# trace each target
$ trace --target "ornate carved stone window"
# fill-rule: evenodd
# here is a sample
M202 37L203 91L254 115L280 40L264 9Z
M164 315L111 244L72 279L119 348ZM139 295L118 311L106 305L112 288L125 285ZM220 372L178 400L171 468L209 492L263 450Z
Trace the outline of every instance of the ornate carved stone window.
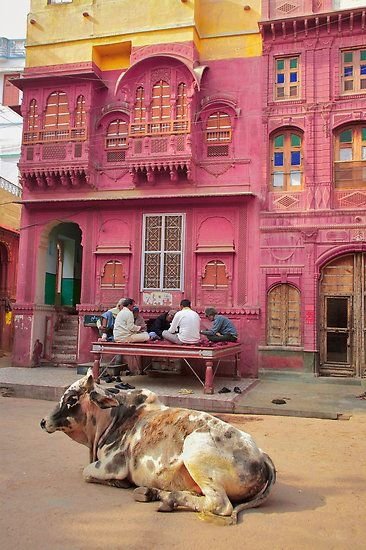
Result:
M335 186L341 188L352 188L366 185L366 125L358 125L345 126L335 134L335 166L334 170L335 182Z
M145 103L144 88L141 86L139 86L136 91L134 107L133 112L133 122L131 125L130 130L131 134L144 134L146 131L146 112Z
M123 161L125 158L125 150L127 147L128 125L127 122L121 119L116 119L109 124L107 129L105 146L107 153L107 162L114 162Z
M291 57L275 58L275 85L274 94L275 100L289 100L298 99L300 95L300 73L299 68L300 58L296 56Z
M302 147L302 133L291 129L278 132L274 134L271 140L271 186L273 190L288 191L295 191L301 189L303 184L303 170Z
M202 278L202 287L208 289L220 289L228 287L228 278L225 263L219 260L212 260L205 265L204 274Z
M225 111L218 111L211 114L207 119L205 136L207 147L207 157L214 157L229 156L229 145L232 140L232 129L231 118Z
M294 286L287 284L278 284L268 292L267 313L267 345L290 346L297 346L301 344L300 309L300 292Z
M186 83L179 83L177 91L176 114L176 119L174 127L175 130L186 130L188 125L188 111L187 96Z
M101 278L101 288L122 288L125 284L125 276L123 268L123 264L119 261L111 260L106 263L102 271Z
M29 144L36 143L38 139L39 121L38 112L38 108L36 99L32 99L30 102L23 135L23 144Z
M44 124L44 129L42 132L41 141L52 141L69 139L69 132L70 118L67 95L65 92L60 91L56 91L51 93L47 100Z
M75 117L75 128L80 128L84 129L86 125L86 119L85 102L85 98L83 95L79 95L76 102Z
M161 80L153 85L152 92L151 123L150 128L150 133L164 133L170 130L171 111L170 98L171 93L169 83L163 80Z
M342 82L342 92L345 94L366 93L366 48L358 50L349 50L341 52L342 60L342 72L341 76Z
M165 290L182 290L183 255L184 216L180 214L144 215L143 244L143 260L142 279L141 284L144 289Z

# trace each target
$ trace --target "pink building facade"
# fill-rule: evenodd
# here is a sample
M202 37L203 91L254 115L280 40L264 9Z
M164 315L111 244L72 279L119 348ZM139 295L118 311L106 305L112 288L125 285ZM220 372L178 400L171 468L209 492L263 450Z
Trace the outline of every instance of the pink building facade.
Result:
M264 172L262 196L266 197L262 204L260 216L260 274L261 342L259 346L259 365L264 368L302 369L323 376L365 376L365 312L366 166L366 45L365 41L366 7L347 8L347 2L294 0L290 2L263 2L263 19L260 25L263 41L263 132L265 141L263 162Z
M146 318L152 318L178 304L183 297L191 300L194 308L202 315L206 306L213 306L234 320L239 329L244 351L240 369L243 376L255 376L257 372L257 344L260 332L259 298L258 294L259 248L258 227L262 171L261 151L252 135L262 135L262 104L257 82L251 79L252 74L260 75L261 56L204 62L200 59L192 41L132 48L128 70L101 71L92 63L30 68L18 83L23 91L24 136L20 165L24 195L16 317L16 340L13 356L14 365L29 365L36 340L43 344L43 358L52 360L53 341L59 320L67 314L78 317L77 353L73 360L80 363L90 361L90 344L96 337L96 329L87 326L92 318L113 305L123 296L133 296Z

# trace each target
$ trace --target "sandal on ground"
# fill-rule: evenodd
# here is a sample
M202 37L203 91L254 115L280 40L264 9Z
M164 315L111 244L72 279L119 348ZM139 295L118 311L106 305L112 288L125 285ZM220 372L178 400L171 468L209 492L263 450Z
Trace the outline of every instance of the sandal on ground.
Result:
M222 388L217 392L221 394L225 393L229 393L232 391L229 388L225 387Z
M178 393L183 395L187 395L195 393L192 391L194 390L183 388L179 390L178 389Z
M237 386L236 385L233 389L234 392L238 394L241 394L242 392L242 390Z

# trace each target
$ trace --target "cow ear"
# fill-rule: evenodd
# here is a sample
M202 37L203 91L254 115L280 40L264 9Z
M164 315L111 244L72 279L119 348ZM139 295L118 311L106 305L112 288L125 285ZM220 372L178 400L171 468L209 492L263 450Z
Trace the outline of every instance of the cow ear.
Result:
M94 388L94 380L93 376L92 371L90 368L87 373L83 379L82 378L81 384L84 390L88 393L90 393Z
M89 395L91 401L96 404L99 408L104 409L116 407L120 404L119 403L116 399L111 396L103 395L96 391L92 391Z

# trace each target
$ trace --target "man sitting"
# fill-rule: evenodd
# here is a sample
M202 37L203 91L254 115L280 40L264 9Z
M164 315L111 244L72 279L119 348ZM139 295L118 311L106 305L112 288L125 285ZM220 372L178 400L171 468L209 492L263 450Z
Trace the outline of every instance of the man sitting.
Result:
M225 341L236 342L237 340L237 331L231 320L224 316L218 314L215 308L210 307L205 309L205 315L209 320L213 322L211 329L201 331L201 334L205 335L210 341L215 342Z
M102 313L100 321L97 322L97 326L100 332L102 340L113 341L113 332L115 320L118 314L122 307L123 299L122 297L117 303L116 307L110 309L103 313Z
M180 303L181 310L175 314L169 329L162 332L162 338L176 344L194 344L199 342L200 338L200 318L198 314L190 308L191 302L187 299L183 299Z
M168 330L171 324L172 318L173 320L175 313L176 315L176 310L170 310L164 313L159 316L152 322L151 329L149 333L150 340L162 340L162 334L164 330Z
M125 298L122 303L122 308L115 320L113 333L115 342L124 342L128 343L133 342L144 342L149 340L149 335L146 331L141 332L141 326L135 325L133 313L132 311L135 304L134 300L130 298Z
M134 324L141 327L140 330L141 331L143 332L147 330L147 326L145 321L142 315L141 314L138 306L134 305L133 310L132 309L134 320Z

